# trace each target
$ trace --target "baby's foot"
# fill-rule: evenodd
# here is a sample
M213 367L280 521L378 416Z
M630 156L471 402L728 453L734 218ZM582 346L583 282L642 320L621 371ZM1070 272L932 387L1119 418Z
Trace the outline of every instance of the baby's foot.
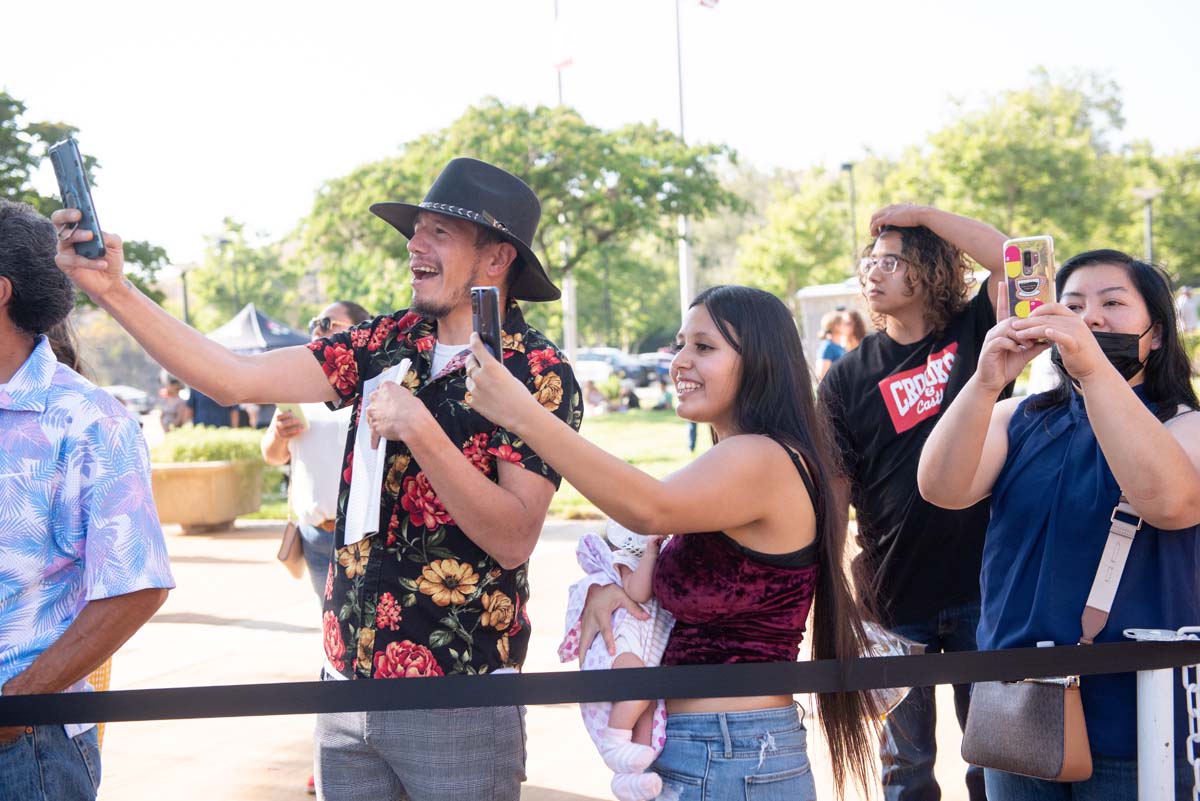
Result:
M662 791L662 782L660 777L657 773L649 772L634 774L616 774L612 780L611 788L618 801L649 801L658 797Z
M653 762L657 753L649 746L632 742L632 731L628 729L616 729L607 726L600 735L600 753L606 765L617 774L642 774Z

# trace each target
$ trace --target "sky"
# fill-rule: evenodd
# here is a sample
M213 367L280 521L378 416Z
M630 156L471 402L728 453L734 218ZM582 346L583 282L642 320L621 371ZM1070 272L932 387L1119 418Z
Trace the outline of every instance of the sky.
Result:
M559 97L554 62L568 52L574 63L563 71L563 100L601 128L654 120L672 128L679 127L675 0L558 0L562 25L554 26L555 0L391 0L387 2L81 2L62 0L51 15L37 2L6 3L0 59L0 88L28 104L26 121L59 120L78 126L81 147L100 161L94 200L104 229L163 245L175 263L197 262L227 215L270 237L285 236L310 209L319 186L361 164L392 155L402 143L451 123L467 106L491 95L514 105L554 104ZM976 107L997 91L1025 86L1039 64L1060 77L1078 69L1095 72L1121 86L1126 120L1124 139L1148 139L1163 153L1200 145L1200 52L1193 40L1200 23L1200 3L1177 0L1065 2L809 2L805 0L719 0L715 8L680 0L685 135L688 140L727 143L748 163L763 169L836 165L861 157L866 149L893 157L954 118L954 100ZM39 190L55 190L48 167L37 178Z

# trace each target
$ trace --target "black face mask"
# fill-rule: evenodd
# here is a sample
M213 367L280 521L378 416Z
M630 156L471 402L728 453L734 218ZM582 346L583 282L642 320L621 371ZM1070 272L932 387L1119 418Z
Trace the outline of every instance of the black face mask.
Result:
M1139 335L1108 332L1092 332L1106 357L1126 381L1130 380L1142 370L1145 363L1139 356L1139 347L1141 338L1152 329L1153 322L1149 327ZM1051 349L1051 362L1066 372L1058 347L1054 344Z

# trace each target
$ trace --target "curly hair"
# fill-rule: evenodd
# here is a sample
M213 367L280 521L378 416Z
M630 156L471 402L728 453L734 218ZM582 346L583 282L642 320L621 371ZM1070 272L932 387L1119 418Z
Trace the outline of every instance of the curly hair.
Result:
M905 294L912 297L921 286L925 299L924 319L933 332L942 331L950 321L968 303L968 292L975 283L971 262L961 250L923 226L911 227L885 226L876 238L863 252L864 257L870 256L875 243L881 237L889 233L898 233L901 238L901 255L908 263L904 274ZM872 321L877 329L884 329L886 315L871 313ZM866 274L859 272L860 283L866 287Z
M35 336L45 333L68 316L74 305L75 292L71 282L55 265L56 233L53 224L29 205L0 199L0 276L11 282L12 294L6 313L18 329Z

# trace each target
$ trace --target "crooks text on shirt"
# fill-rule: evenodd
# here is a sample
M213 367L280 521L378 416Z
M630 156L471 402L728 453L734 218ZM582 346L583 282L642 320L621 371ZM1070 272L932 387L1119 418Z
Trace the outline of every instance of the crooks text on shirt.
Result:
M901 433L912 428L921 421L937 414L941 407L945 391L956 356L958 345L955 341L936 353L930 354L925 366L889 376L880 381L878 386L891 418L896 433Z

